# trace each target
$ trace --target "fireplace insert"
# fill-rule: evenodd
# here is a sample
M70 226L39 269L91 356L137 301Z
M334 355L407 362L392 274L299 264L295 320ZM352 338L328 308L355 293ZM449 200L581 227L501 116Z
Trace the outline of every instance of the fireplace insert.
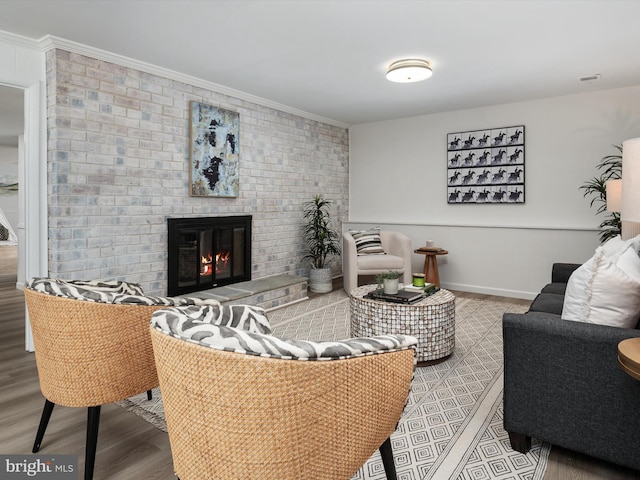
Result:
M168 296L174 296L250 280L251 276L251 216L231 216L223 217L168 218Z

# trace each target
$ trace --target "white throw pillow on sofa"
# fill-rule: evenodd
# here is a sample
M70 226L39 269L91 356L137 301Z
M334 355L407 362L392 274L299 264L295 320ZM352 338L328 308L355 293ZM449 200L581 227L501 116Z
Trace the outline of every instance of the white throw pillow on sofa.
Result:
M594 323L625 328L635 328L640 317L640 260L637 238L632 241L622 242L615 245L606 245L597 249L595 255L573 273L568 282L563 306L562 319L590 323Z
M610 257L614 255L619 251L620 251L627 246L627 242L623 241L619 235L610 239L604 243L601 247L605 251L605 256Z
M620 235L612 238L603 244L601 248L604 250L606 256L614 261L629 248L633 248L636 252L640 252L640 235L628 240L622 240Z

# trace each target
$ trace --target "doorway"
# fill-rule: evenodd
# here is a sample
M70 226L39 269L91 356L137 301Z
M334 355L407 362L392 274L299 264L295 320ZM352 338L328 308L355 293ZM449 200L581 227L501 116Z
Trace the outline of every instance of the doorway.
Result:
M19 198L19 172L25 121L24 116L24 89L0 85L0 246L15 245L18 240L16 233L18 231L20 203Z
M39 81L30 85L0 84L0 153L0 175L5 175L5 171L15 179L15 170L17 161L17 212L15 208L16 200L16 191L10 192L10 196L0 198L0 205L4 198L9 201L6 214L8 221L13 222L17 236L17 275L16 288L21 288L27 279L36 276L46 276L47 272L46 183L46 113L44 106L44 83ZM28 317L25 321L25 349L33 352L33 344ZM5 153L8 160L3 160L2 153Z

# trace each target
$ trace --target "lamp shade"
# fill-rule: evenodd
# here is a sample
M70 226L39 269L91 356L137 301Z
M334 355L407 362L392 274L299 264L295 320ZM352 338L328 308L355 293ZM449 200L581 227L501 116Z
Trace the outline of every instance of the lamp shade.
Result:
M625 221L634 222L640 222L640 138L623 141L622 170L622 202L621 219Z
M623 141L622 168L622 191L621 214L622 236L624 240L632 238L640 234L640 138Z
M605 182L606 190L606 210L609 212L621 212L622 190L622 179L613 179Z

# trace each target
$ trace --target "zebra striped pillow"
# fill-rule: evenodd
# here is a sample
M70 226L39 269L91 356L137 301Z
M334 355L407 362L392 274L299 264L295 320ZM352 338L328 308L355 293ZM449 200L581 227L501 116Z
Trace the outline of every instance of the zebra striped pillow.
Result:
M206 305L217 306L221 303L214 299L202 299L194 297L162 297L138 295L115 294L108 303L128 305L156 305L175 306Z
M93 302L116 304L153 305L175 306L182 305L219 305L219 301L212 299L202 299L187 297L159 297L145 296L139 284L117 281L101 281L67 280L37 277L27 281L26 287L39 292L60 297Z
M136 295L143 295L143 291L139 284L119 281L111 281L95 280L91 281L77 280L65 280L54 278L35 277L27 282L26 287L39 292L62 297L99 302L112 303L109 301L115 294Z
M371 229L359 231L357 230L350 230L350 234L353 236L356 245L357 255L380 254L385 254L382 244L380 234L380 227L376 227Z
M152 316L151 323L154 328L177 337L197 341L209 337L215 333L211 327L216 325L234 328L239 330L264 334L271 334L271 328L265 311L262 307L247 305L207 305L201 306L196 305L192 306L183 306L159 310Z
M234 326L225 322L214 324L208 319L216 317L208 312L211 307L176 307L156 311L152 316L151 326L166 334L207 347L225 351L281 359L316 361L336 360L416 347L418 341L415 337L404 335L389 335L366 338L355 338L339 341L316 342L291 339L281 339L273 336L266 332L258 332L250 323ZM202 315L198 320L197 315Z

